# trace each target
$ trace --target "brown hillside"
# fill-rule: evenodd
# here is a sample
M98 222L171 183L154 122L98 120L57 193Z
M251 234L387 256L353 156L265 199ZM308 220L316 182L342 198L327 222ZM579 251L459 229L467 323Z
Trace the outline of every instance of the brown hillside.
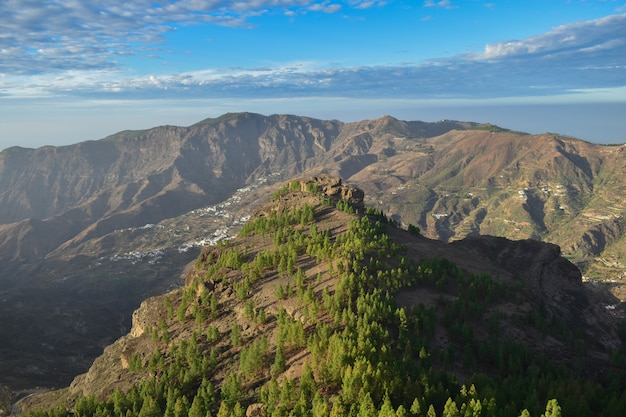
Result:
M464 355L457 324L448 318L465 291L473 291L483 282L488 284L481 296L490 301L477 312L467 312L464 318L478 340L503 340L523 345L535 354L566 367L581 367L591 375L609 366L609 352L622 348L614 321L585 288L577 268L561 256L557 246L535 241L510 241L504 238L474 237L449 244L410 233L396 226L380 213L361 211L362 192L329 177L316 177L285 184L271 202L258 209L240 237L226 243L203 250L186 278L184 287L144 301L134 313L130 332L105 348L86 374L76 377L68 388L29 397L18 404L24 410L54 406L75 409L82 395L105 399L117 389L127 393L139 381L158 381L166 365L174 363L176 352L193 346L213 364L204 377L220 390L231 375L241 375L244 403L249 411L261 406L259 388L275 381L298 381L307 367L316 369L316 354L305 339L324 326L345 335L350 322L349 316L332 317L331 296L338 300L351 274L340 271L358 271L356 264L371 265L369 284L363 283L357 294L372 290L367 284L388 292L398 306L411 311L423 309L432 312L435 321L430 343L432 367L454 373L461 382L471 380L472 374L460 358ZM409 261L423 277L419 283L399 285L375 279L375 262L384 262L384 270L401 270ZM259 343L265 343L266 358L258 368L246 369L245 354ZM354 230L365 221L376 233L365 240ZM347 387L330 384L321 391L328 395L341 394ZM271 365L282 342L286 360L282 366ZM271 254L292 259L293 264L270 260ZM487 366L473 371L491 374L499 371ZM330 255L324 255L323 247L334 247ZM318 384L325 380L322 374L316 374ZM355 301L346 294L347 303ZM298 250L298 241L306 242Z
M610 290L622 300L626 299L624 288L626 245L624 238L626 155L623 146L602 146L554 134L528 135L485 124L449 121L433 123L397 120L390 116L353 123L318 120L299 116L238 113L205 120L188 127L163 126L141 131L124 131L104 139L68 146L33 149L13 148L0 152L0 299L1 339L9 341L0 346L0 382L16 387L66 384L78 370L84 371L104 346L126 332L132 311L146 298L180 285L180 271L197 256L200 247L237 232L255 208L266 201L276 183L305 175L332 174L365 191L365 205L380 210L398 223L418 225L423 236L449 243L469 236L492 235L515 240L534 239L556 244L581 270L590 287ZM610 298L597 304L619 314L620 306Z

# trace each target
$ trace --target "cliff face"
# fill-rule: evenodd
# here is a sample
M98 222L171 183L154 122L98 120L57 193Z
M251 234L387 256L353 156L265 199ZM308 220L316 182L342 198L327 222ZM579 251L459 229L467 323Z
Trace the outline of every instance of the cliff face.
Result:
M76 377L69 386L68 397L75 399L81 396L97 395L100 399L112 394L115 389L127 390L147 376L143 373L133 372L131 368L135 354L143 362L147 362L152 354L158 348L158 344L152 338L152 330L158 328L160 322L167 318L167 311L164 307L163 297L153 297L142 302L140 306L132 315L132 326L130 332L105 348L103 352L94 362L86 373Z
M474 236L450 244L463 249L468 254L477 254L485 257L523 284L532 311L542 311L548 321L558 321L560 325L577 332L585 333L600 346L609 349L619 349L621 342L603 303L583 284L580 270L563 256L559 247L553 244L530 240L511 241L505 238L489 236ZM594 352L589 352L592 357Z

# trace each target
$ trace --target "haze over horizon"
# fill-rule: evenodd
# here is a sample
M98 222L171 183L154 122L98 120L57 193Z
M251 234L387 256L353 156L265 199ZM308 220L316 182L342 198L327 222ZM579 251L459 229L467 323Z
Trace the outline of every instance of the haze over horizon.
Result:
M9 0L0 5L0 147L62 145L101 138L125 129L142 129L166 124L187 125L228 112L250 111L264 114L285 113L349 122L388 115L405 120L435 121L445 119L495 123L503 127L533 133L556 132L599 143L625 143L626 136L623 116L626 112L626 3L622 1L458 1L298 0L237 2L228 0L107 1Z

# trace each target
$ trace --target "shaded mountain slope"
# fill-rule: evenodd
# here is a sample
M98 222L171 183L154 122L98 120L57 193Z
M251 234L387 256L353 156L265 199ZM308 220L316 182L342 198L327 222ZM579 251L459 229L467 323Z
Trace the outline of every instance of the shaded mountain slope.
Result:
M259 209L235 240L204 250L187 276L184 288L146 300L134 314L131 331L104 350L87 373L77 377L68 388L26 398L18 404L25 411L44 406L61 406L47 415L65 415L65 408L77 414L137 415L178 413L244 416L305 415L453 415L466 412L487 416L539 415L547 407L562 407L563 415L617 414L624 406L623 344L612 319L604 309L596 309L576 267L560 256L557 246L533 241L510 241L500 238L478 237L447 244L402 230L379 211L362 208L361 192L324 177L289 182L273 195L273 201Z
M220 123L200 123L188 128L166 126L139 132L122 132L103 140L58 148L47 147L34 150L12 148L2 153L0 195L0 219L7 224L30 218L49 223L75 222L75 228L62 235L48 233L43 225L25 229L18 224L12 232L6 225L4 234L20 234L23 241L4 249L4 258L28 259L56 251L60 253L85 241L125 227L138 226L183 214L195 208L225 200L236 190L262 175L267 175L273 167L280 166L289 176L297 173L303 168L289 167L325 151L326 142L336 134L338 123L316 121L285 116L266 118L259 115L242 114ZM36 253L22 249L40 238L42 233L50 236Z

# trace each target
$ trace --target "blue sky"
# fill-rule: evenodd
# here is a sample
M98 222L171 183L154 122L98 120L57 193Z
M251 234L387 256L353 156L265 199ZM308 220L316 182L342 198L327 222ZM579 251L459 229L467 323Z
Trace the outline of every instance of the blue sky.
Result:
M477 1L259 0L243 1L211 0L3 0L0 11L0 149L15 145L30 147L61 145L102 138L123 129L142 129L164 124L187 125L228 112L249 111L265 114L287 113L349 122L389 115L405 120L435 121L443 118L491 123L532 133L556 132L599 143L626 143L626 0L573 0Z

